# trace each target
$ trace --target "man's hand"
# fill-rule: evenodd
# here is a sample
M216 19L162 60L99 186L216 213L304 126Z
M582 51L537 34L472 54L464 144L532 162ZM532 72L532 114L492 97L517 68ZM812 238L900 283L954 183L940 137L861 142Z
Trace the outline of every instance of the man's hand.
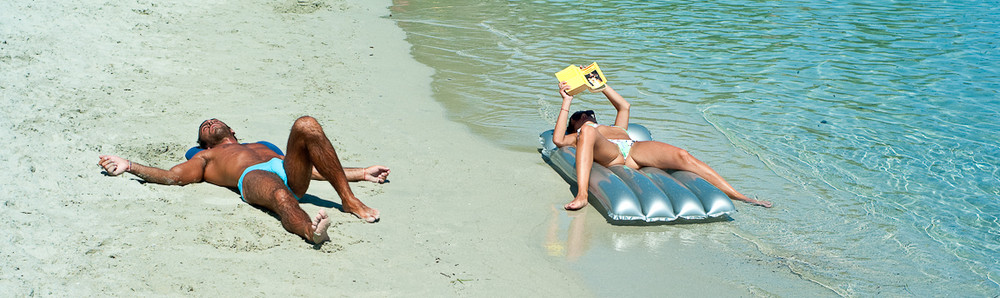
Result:
M388 181L387 178L391 170L387 167L379 165L375 165L363 169L363 178L364 180L376 183L384 183Z
M117 176L131 169L130 168L131 162L123 158L117 156L109 155L99 155L99 161L98 165L104 168L108 175L113 176Z

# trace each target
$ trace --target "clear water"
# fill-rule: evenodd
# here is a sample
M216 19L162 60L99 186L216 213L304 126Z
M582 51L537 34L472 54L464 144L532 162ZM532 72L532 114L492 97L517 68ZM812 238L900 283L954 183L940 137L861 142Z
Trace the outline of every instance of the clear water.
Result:
M632 103L633 121L648 126L656 138L686 148L727 176L733 184L775 201L778 207L768 211L752 209L735 221L735 233L786 264L794 273L843 295L928 295L993 296L1000 292L1000 97L1000 3L994 1L593 1L398 1L392 6L393 17L406 32L416 59L437 69L433 85L436 98L446 106L452 119L466 124L478 134L512 150L535 151L537 133L553 126L559 103L553 73L568 65L599 62L610 83ZM574 108L614 112L599 93L579 96Z

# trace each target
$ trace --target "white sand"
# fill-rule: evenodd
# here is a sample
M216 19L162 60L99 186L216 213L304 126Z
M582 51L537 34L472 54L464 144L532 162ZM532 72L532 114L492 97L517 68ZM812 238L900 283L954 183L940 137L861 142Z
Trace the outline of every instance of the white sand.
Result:
M320 1L303 7L292 1L104 1L78 0L53 2L7 1L0 3L0 136L6 150L0 157L0 224L0 291L6 296L182 295L347 296L512 296L587 295L578 276L544 255L543 240L536 237L552 211L550 207L569 199L565 186L536 155L495 149L445 118L443 109L431 99L430 69L411 60L402 31L392 23L385 1ZM291 121L307 113L321 120L347 165L364 166L379 163L392 167L389 185L354 184L354 191L370 206L381 210L382 222L365 225L351 215L332 210L331 241L317 249L285 231L274 217L247 205L232 191L206 183L177 187L139 183L135 176L105 177L96 164L98 154L117 154L147 165L169 167L182 161L184 151L195 143L196 127L205 118L217 117L231 125L243 141L269 140L283 147ZM314 183L309 193L324 200L302 204L311 215L340 201L329 184Z

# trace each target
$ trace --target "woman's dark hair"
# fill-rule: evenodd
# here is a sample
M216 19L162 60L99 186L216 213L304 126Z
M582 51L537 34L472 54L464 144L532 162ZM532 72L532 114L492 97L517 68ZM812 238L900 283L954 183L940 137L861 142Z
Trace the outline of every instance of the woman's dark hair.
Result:
M595 124L596 122L596 117L594 117L595 114L593 110L588 110L584 111L578 111L572 114L567 122L567 125L566 134L568 134L572 133L572 129L574 121L577 121L585 115L589 115L594 118Z

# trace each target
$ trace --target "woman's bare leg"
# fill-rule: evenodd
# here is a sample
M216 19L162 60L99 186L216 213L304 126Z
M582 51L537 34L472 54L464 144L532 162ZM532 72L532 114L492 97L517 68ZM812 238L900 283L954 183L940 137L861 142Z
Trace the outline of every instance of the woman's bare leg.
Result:
M607 164L620 157L617 146L607 140L596 128L589 126L583 126L578 134L576 148L576 168L578 187L577 195L574 200L563 207L568 210L577 210L586 206L588 202L588 194L590 175L593 163L598 162L603 164Z
M703 162L695 158L688 152L682 149L665 143L653 141L648 141L644 142L635 142L628 157L639 167L650 166L662 169L672 169L690 171L702 177L725 193L732 199L766 207L771 207L771 202L753 199L748 197L737 191L714 170Z

